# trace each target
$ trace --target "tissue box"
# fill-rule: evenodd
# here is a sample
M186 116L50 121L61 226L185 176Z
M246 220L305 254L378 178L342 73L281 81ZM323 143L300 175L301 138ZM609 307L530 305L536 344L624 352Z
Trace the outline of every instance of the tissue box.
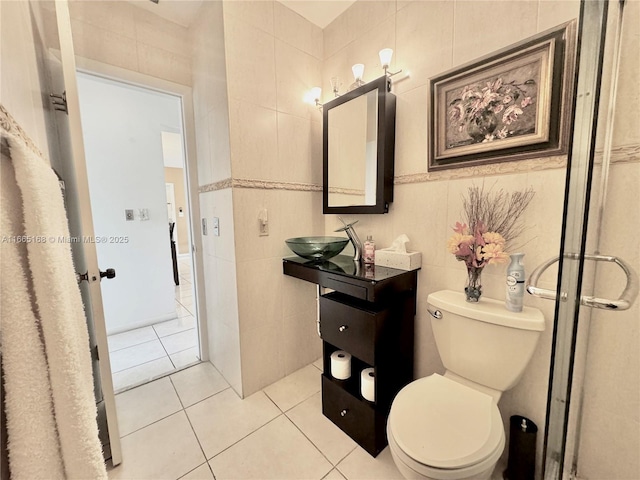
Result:
M408 271L417 269L421 267L421 252L410 252L402 253L383 249L375 250L375 265L383 266Z

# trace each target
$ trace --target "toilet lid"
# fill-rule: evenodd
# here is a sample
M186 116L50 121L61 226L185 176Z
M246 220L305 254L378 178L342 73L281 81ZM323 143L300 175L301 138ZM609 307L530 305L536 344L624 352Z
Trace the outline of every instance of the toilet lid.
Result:
M460 468L481 462L496 450L504 433L501 416L493 397L444 377L434 374L411 383L402 389L395 398L389 416L389 426L396 442L403 452L418 463L438 468Z

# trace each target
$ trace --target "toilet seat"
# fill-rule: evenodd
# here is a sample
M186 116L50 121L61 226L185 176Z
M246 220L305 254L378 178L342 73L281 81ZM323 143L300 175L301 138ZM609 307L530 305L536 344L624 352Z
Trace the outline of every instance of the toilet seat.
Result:
M423 475L430 477L437 471L449 471L443 478L456 478L453 471L471 473L492 467L501 455L505 442L503 422L496 403L491 396L439 375L435 374L410 383L402 389L394 399L389 416L387 430L390 446L406 466Z

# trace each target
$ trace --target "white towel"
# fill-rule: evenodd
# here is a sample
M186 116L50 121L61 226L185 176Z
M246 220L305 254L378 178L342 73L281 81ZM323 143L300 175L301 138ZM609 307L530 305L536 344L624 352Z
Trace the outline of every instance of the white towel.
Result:
M8 239L23 235L21 195L15 180L13 168L8 158L2 155L0 176L1 182L1 234L3 241L0 247L1 271L1 309L2 327L0 331L0 342L2 346L6 393L5 397L10 450L10 461L13 478L65 478L53 411L53 405L44 346L40 337L36 307L29 293L32 289L28 267L26 243L9 243Z
M13 479L48 478L107 479L98 433L88 332L80 294L77 284L69 243L56 241L60 237L68 237L69 233L63 199L56 176L46 161L34 153L21 136L5 131L6 123L2 122L4 135L9 141L11 161L2 160L2 235L9 237L21 231L32 239L40 238L25 245L2 244L2 346L7 394L7 417L10 465ZM16 397L31 398L32 403L43 402L35 407L40 415L22 415ZM38 375L38 379L16 379L14 373L22 368L29 370L25 377ZM7 272L12 271L11 277L5 273L5 249L7 253ZM42 344L46 358L46 366L42 366ZM10 300L5 314L5 293ZM55 458L62 458L62 471ZM13 167L15 184L11 185L13 176L9 167ZM14 328L14 321L25 325ZM48 466L40 466L40 457ZM23 347L36 353L27 354ZM31 384L43 382L38 388ZM51 418L51 404L55 415ZM33 433L42 428L44 433ZM56 427L51 431L51 421Z

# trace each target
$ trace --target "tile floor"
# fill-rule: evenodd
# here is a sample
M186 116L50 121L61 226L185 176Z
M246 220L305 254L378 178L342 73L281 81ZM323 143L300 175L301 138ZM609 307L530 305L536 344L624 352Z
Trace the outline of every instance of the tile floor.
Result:
M179 257L178 263L180 280L180 285L175 287L177 318L160 323L109 336L108 340L113 381L115 391L119 392L153 379L181 369L199 361L199 350L195 314L193 286L191 280L191 259Z
M109 470L109 479L205 479L209 480L244 479L388 480L402 478L393 462L388 447L374 459L321 414L320 374L322 366L321 359L243 400L239 398L212 364L205 362L120 394L116 396L123 455L123 464ZM494 480L502 477L494 473Z

